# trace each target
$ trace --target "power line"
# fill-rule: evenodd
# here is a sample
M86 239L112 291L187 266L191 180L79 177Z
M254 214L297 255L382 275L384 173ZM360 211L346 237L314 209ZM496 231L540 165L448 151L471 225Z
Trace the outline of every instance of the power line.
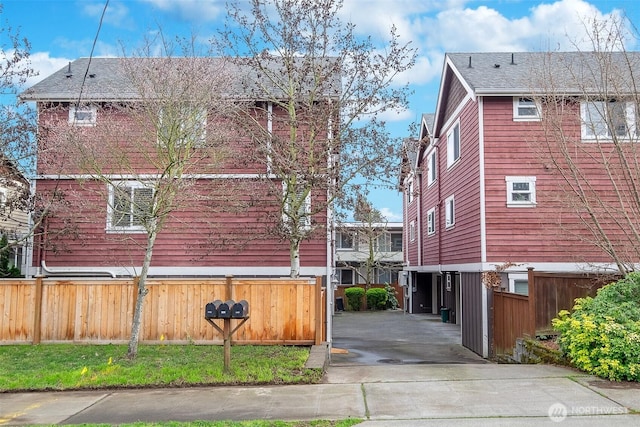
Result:
M98 39L99 35L104 19L109 2L109 0L106 0L99 22L99 25L95 36L93 41L92 48L90 53L88 62L82 82L79 94L77 103L76 104L76 108L78 108L80 104L84 87L85 85L94 52Z

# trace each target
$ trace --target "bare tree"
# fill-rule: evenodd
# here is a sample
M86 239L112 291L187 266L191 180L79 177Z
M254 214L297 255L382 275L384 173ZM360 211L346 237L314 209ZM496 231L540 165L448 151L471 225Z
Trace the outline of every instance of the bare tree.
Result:
M416 52L407 45L401 44L395 28L391 28L389 41L379 50L370 38L358 38L353 24L340 21L341 0L252 0L248 12L243 9L244 3L230 5L228 26L221 36L223 52L253 70L253 74L246 76L245 86L255 90L255 98L261 100L256 114L242 119L256 144L255 155L265 163L265 177L272 185L271 195L280 203L271 233L290 244L291 277L300 275L300 243L316 233L327 233L316 223L316 217L331 222L332 208L337 200L353 207L356 191L365 192L374 179L380 184L395 174L398 144L390 138L380 117L384 113L404 109L407 104L407 87L394 86L393 79L414 65Z
M640 55L636 52L626 52L625 47L629 34L625 21L602 21L592 20L590 29L592 49L585 51L579 50L566 55L548 54L543 64L533 74L531 80L541 112L542 134L533 141L544 167L558 178L559 196L557 201L566 214L563 226L571 235L608 256L623 274L636 269L640 258L640 123ZM566 219L577 218L577 222Z
M130 239L144 251L142 266L136 278L137 295L127 356L134 358L137 354L144 299L148 292L146 285L156 240L172 215L187 205L201 204L207 193L198 182L198 175L215 173L229 157L228 138L232 132L229 118L240 104L228 96L232 78L223 59L200 54L193 49L195 39L176 44L159 38L160 56L157 42L150 42L133 57L126 57L116 60L120 74L112 78L113 86L99 88L105 93L111 93L113 101L97 105L79 95L75 108L76 120L83 120L82 112L99 107L101 119L92 126L63 126L57 136L48 135L49 151L45 150L40 158L51 166L58 162L60 170L73 171L88 176L82 184L85 191L93 189L108 201L107 225L120 239ZM132 226L144 234L145 240L138 239L130 234Z
M397 260L395 254L399 251L393 251L392 235L386 219L364 196L360 195L357 199L354 215L355 223L338 223L337 228L341 238L351 240L353 251L348 252L350 258L358 259L338 261L338 266L345 268L350 268L365 284L365 288L369 289L372 284L379 283L375 273L384 270L400 270L402 266L402 260Z
M15 102L17 94L29 78L37 75L30 65L30 42L25 38L21 37L19 29L14 29L7 23L3 23L0 27L0 91L5 97L10 96L12 101L2 102L0 106L0 186L2 190L2 200L0 206L0 233L8 236L7 247L1 249L5 251L12 246L23 246L30 235L27 214L31 209L32 205L29 195L29 187L25 175L33 172L33 163L35 151L35 114L31 105ZM0 5L0 15L2 11L2 5Z

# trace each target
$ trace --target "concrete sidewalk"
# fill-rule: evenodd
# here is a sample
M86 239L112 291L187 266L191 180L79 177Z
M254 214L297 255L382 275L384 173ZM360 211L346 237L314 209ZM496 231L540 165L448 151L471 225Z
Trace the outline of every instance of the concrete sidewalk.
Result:
M340 419L351 417L364 418L363 427L420 426L531 426L546 425L587 426L603 425L630 426L640 425L640 416L629 413L640 410L640 388L639 384L613 383L587 376L566 368L538 365L499 365L487 364L388 365L328 367L324 384L310 385L254 387L213 387L174 389L129 390L4 394L0 396L0 425L105 423L115 424L139 421L240 420L262 419L285 420Z

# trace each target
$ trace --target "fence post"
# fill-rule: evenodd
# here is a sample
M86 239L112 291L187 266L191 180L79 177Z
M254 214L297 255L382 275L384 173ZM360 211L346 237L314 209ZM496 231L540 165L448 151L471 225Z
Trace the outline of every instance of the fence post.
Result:
M225 275L226 283L224 301L229 301L232 297L232 289L233 285L232 283L233 279L233 275Z
M323 339L323 321L324 319L322 307L322 277L316 276L314 292L315 296L315 310L316 314L315 319L315 344L318 345L322 343Z
M529 334L531 338L535 338L536 334L536 307L535 284L535 278L534 271L533 267L528 267L528 298L529 320Z
M35 289L34 314L33 337L33 344L39 344L41 340L41 317L42 311L43 277L41 276L35 276Z

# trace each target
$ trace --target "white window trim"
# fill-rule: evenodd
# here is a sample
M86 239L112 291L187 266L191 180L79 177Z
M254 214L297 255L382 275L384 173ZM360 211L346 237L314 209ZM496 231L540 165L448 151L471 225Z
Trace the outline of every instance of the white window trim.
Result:
M518 280L523 280L528 281L528 274L526 273L508 273L508 283L509 281L508 289L510 293L515 293L515 281Z
M205 108L194 109L189 110L189 114L193 114L195 118L197 116L199 123L198 129L197 129L200 133L198 140L193 140L193 147L203 146L206 142L207 129L208 121L208 110ZM158 131L163 130L163 118L164 114L162 108L159 113L159 127ZM181 117L181 132L184 132L186 122L185 117ZM160 136L158 134L157 139L158 144L162 143ZM175 141L176 145L179 145L185 143L182 141ZM193 110L198 110L197 112ZM194 129L195 131L195 124Z
M450 128L447 133L447 168L451 168L460 160L461 156L461 129L459 119ZM456 127L458 130L458 143L457 141L458 149L458 157L454 158L454 140L455 142L454 136Z
M409 232L410 241L412 242L416 240L415 225L415 221L411 221L410 223Z
M149 186L139 181L116 181L109 185L109 199L107 209L107 220L106 229L107 233L147 233L143 225L122 226L117 226L112 223L115 201L114 199L115 195L115 187L121 185L133 188L149 188Z
M587 117L587 108L588 104L600 103L604 103L608 101L597 101L581 101L580 106L581 132L581 140L588 142L597 142L612 141L615 137L611 134L611 130L607 127L607 134L597 135L592 132L592 122ZM634 103L623 101L616 101L621 103L625 102L625 118L627 129L626 135L622 136L616 136L615 139L622 140L628 140L630 136L636 135L637 132L640 132L640 129L637 129L636 123L640 118L637 118L636 115Z
M541 107L538 101L534 100L529 97L513 97L513 121L541 121ZM520 103L524 100L530 100L534 105L528 104L524 108L530 108L535 107L536 111L536 115L520 115L519 113L521 105Z
M408 181L407 192L408 202L409 204L413 203L414 197L414 181L412 176Z
M69 109L69 116L68 118L69 124L76 126L95 126L97 122L97 107L88 105L80 106L75 106L71 105ZM77 119L76 112L89 112L91 115L89 120L82 119Z
M436 233L435 218L435 208L432 208L427 211L427 234L430 235L435 235Z
M505 176L506 188L506 201L507 207L534 207L537 205L536 196L536 176ZM518 193L518 191L513 191L513 183L529 183L529 192L531 196L529 201L516 201L512 200L513 193Z
M348 232L338 231L338 235L336 237L336 250L339 251L353 251L357 250L356 246L356 242L357 234ZM352 245L349 247L343 247L342 244L342 236L346 234L350 236Z
M455 210L456 212L455 203L455 199L454 194L445 199L445 227L448 229L455 227Z
M310 230L311 226L311 191L309 191L305 198L303 207L304 211L304 222L301 227L301 230L306 231ZM283 207L285 211L289 210L288 202L286 197L287 193L287 182L282 180L282 187L283 195L285 198L285 202ZM282 216L282 220L286 228L289 226L287 217L283 211Z
M437 170L436 166L437 162L436 155L436 151L434 150L427 156L427 185L430 186L436 182L437 178Z

